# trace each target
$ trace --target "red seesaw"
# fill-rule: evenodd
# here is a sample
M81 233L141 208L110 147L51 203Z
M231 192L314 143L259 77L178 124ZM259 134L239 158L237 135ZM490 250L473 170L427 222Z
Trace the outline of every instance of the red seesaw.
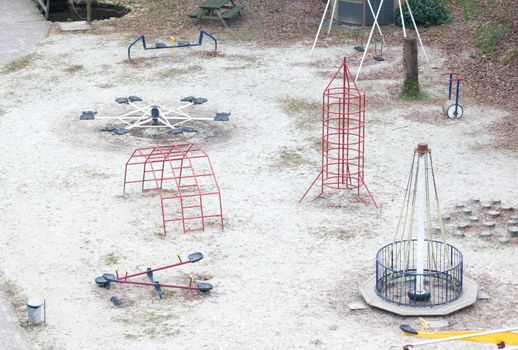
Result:
M149 268L145 271L130 274L129 276L127 272L121 277L117 270L115 274L105 273L95 279L96 284L101 287L108 288L110 287L110 283L118 283L147 286L153 286L161 300L163 297L161 287L194 290L205 292L210 291L213 287L211 284L203 282L195 282L191 276L188 285L162 284L157 280L154 279L154 272L171 268L190 263L194 263L203 259L202 253L198 252L188 255L188 260L182 260L180 256L178 255L179 262L174 264L169 265L153 269ZM146 282L130 281L129 279L140 276L146 275L151 282Z

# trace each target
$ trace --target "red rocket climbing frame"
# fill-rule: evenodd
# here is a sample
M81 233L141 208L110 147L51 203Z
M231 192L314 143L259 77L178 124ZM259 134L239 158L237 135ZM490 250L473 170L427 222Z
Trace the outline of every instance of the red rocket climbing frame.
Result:
M141 184L141 191L151 191L156 190L160 196L163 229L166 236L168 223L181 222L183 232L204 230L207 223L217 221L224 229L220 190L210 159L206 153L192 143L185 143L136 149L126 163L123 192L126 193L127 184Z
M322 168L315 179L299 201L303 200L320 177L321 181L320 192L315 199L321 196L326 188L336 190L355 190L359 200L365 204L368 202L360 196L360 188L364 188L373 204L378 207L364 180L365 130L365 94L357 86L344 58L341 66L335 74L323 93L322 113Z

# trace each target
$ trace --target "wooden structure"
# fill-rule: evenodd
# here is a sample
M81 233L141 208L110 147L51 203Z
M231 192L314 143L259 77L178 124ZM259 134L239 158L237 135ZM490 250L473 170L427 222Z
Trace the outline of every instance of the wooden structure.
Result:
M44 16L46 20L48 20L50 9L50 0L33 0L35 1L37 5L43 13Z
M199 7L198 9L188 15L190 16L188 17L195 18L197 23L202 19L213 19L220 20L225 27L228 27L226 20L230 20L239 15L240 16L244 6L242 5L235 4L234 0L205 0Z
M374 19L375 13L373 9L377 9L380 4L380 0L335 0L337 9L334 13L333 20L350 25L370 26L374 24ZM394 11L397 10L397 1L391 0L385 0L382 7L378 19L379 25L394 24Z

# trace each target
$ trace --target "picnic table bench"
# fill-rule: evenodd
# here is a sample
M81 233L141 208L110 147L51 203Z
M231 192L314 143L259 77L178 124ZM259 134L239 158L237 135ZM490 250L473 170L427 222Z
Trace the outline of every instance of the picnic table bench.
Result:
M190 16L188 17L195 18L197 22L202 19L218 19L222 22L225 27L228 27L225 20L229 20L233 18L238 15L241 15L241 12L245 7L242 5L235 4L234 0L205 0L199 7L198 9L188 15Z

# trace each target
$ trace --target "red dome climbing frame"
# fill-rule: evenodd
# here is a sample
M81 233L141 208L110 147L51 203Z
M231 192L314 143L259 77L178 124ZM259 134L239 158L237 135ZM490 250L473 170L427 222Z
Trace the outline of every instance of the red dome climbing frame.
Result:
M357 86L348 68L345 57L342 64L323 93L322 118L322 169L300 200L301 202L320 177L321 179L321 189L316 198L320 197L326 188L337 190L356 190L358 199L364 203L368 203L360 195L360 190L363 186L371 200L377 208L376 202L368 189L364 179L364 162L365 148L364 144L365 132L365 95Z
M210 159L207 154L198 147L191 143L185 143L136 149L126 163L123 192L126 193L127 184L140 184L142 192L156 190L160 196L163 228L165 236L167 223L181 222L184 232L203 230L208 222L217 222L224 228L220 190Z

